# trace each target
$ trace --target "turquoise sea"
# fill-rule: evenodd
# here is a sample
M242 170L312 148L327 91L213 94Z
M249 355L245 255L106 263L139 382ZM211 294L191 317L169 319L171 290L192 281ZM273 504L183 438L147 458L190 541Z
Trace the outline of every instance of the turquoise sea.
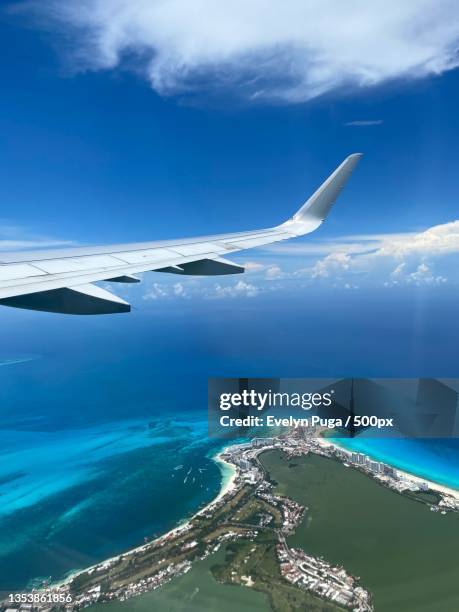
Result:
M459 490L459 440L429 439L381 439L357 437L352 439L344 438L337 439L338 443L346 448L367 454L376 460L390 464L397 468L446 486Z
M6 430L0 433L3 460L0 467L0 489L2 500L0 511L0 562L3 590L33 585L42 578L63 576L68 571L82 567L142 543L145 539L167 531L217 495L224 476L212 458L222 446L222 442L208 439L205 414L188 412L173 419L128 419L80 429L46 432ZM372 440L355 439L345 441L346 446L365 453L400 468L459 489L459 441L423 440Z
M3 450L0 468L0 489L2 504L0 508L0 562L2 589L7 590L33 584L37 578L60 577L70 570L82 567L143 542L145 538L166 531L213 498L219 492L222 476L219 468L211 458L220 446L206 437L207 423L200 418L179 415L169 421L138 419L115 421L82 429L47 432L1 431L0 442Z

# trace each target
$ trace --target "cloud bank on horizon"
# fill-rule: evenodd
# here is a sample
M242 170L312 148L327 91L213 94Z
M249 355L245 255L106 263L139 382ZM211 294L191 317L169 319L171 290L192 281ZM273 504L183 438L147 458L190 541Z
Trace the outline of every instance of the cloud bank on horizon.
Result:
M291 257L296 255L308 259L310 264L292 271L287 276L295 278L306 278L312 283L317 282L330 286L350 288L441 285L447 284L458 285L459 279L456 261L459 250L459 220L431 227L424 231L393 234L381 234L345 237L313 244L296 244L280 246L280 250ZM317 259L317 255L323 253L323 257Z
M415 3L396 0L354 0L344 3L339 0L234 0L230 2L209 0L76 0L26 0L20 11L40 17L40 22L61 33L66 49L70 47L73 67L77 70L100 70L126 67L142 74L160 95L170 95L226 90L251 100L275 100L290 103L303 102L332 91L345 88L358 89L377 85L397 79L415 79L443 73L459 66L459 4L454 0L419 0Z
M235 279L230 277L216 280L212 278L184 278L179 281L165 278L161 283L151 279L153 275L144 275L143 300L165 300L181 298L220 299L252 298L275 291L295 291L316 286L332 288L353 289L411 287L455 286L459 285L459 273L457 267L457 256L459 252L459 220L427 228L420 232L347 236L340 238L281 244L259 250L260 256L256 261L243 261L247 276Z

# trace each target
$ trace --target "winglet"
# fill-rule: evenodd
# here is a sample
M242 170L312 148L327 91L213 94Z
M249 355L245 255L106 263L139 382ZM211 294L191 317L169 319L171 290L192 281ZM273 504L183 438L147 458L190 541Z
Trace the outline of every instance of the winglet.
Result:
M302 235L310 232L317 228L324 220L362 156L362 153L355 153L348 156L302 206L293 217L280 226L283 230L296 235Z

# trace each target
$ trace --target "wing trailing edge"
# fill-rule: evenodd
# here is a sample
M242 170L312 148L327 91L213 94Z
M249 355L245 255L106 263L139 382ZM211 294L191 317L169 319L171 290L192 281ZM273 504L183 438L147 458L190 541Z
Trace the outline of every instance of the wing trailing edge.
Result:
M15 296L0 300L0 304L25 309L57 313L82 315L107 314L129 312L131 308L129 304L117 296L102 288L91 284L86 284L67 288L63 288Z
M230 253L266 245L304 235L316 230L326 218L348 179L363 155L356 153L347 157L291 218L277 226L264 229L176 240L89 247L80 247L50 251L0 253L0 304L20 308L68 314L102 314L130 312L130 304L92 283L103 281L122 283L135 283L140 281L134 274L152 271L186 275L207 276L244 273L244 267L224 258Z
M199 276L211 276L237 274L244 273L245 268L233 262L217 256L210 259L202 259L191 262L185 263L179 266L170 266L165 268L161 268L153 271L160 272L164 272L176 274Z

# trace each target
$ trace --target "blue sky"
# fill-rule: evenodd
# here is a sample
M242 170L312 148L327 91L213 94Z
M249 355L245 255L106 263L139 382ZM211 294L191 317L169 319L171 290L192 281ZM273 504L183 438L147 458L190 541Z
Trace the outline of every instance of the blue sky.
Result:
M150 240L270 226L288 217L348 153L361 150L365 156L326 224L315 234L295 243L241 254L237 260L249 263L250 275L235 280L177 283L175 278L151 274L142 289L121 289L138 296L155 299L200 294L209 297L254 296L288 283L303 286L322 284L344 287L454 284L459 238L457 219L459 121L456 110L459 85L455 47L459 35L453 20L444 20L446 9L457 12L452 3L424 2L424 12L394 5L386 18L377 7L364 11L358 0L348 16L339 13L324 25L324 9L312 1L304 14L300 3L290 0L280 16L261 0L251 8L237 1L231 16L202 0L196 4L208 15L201 24L185 2L164 3L158 13L149 2L92 2L8 2L1 13L2 87L0 122L0 245L4 250L17 246L69 241L86 244ZM256 10L266 10L263 32L257 25ZM319 36L322 27L329 37Z

